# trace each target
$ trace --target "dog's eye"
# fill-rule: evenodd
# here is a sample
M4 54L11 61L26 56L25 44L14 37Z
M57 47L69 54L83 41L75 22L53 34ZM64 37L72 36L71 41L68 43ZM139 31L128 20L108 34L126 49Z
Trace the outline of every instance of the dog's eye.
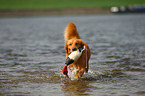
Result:
M74 44L77 45L78 45L78 43Z
M68 44L71 46L73 44Z

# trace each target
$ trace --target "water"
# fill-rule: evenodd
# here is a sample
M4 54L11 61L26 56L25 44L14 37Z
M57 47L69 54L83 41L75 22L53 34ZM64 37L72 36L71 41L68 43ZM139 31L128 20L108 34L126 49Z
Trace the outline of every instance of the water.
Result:
M6 17L0 18L0 95L19 95L24 96L28 95L33 96L79 96L105 96L145 96L145 30L145 14L138 14L116 15L108 15L84 15L62 16L53 16L31 17ZM64 47L63 32L68 22L72 22L76 23L77 28L83 41L85 41L90 47L92 54L90 61L90 69L88 74L81 79L76 81L71 81L64 77L61 70L64 65L65 59L65 52Z

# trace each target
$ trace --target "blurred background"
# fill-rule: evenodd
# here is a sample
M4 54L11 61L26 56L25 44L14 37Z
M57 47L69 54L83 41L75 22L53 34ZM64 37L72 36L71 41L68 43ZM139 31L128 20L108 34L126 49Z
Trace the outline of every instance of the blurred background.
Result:
M145 2L145 0L0 0L0 13L1 17L3 15L52 15L69 14L89 14L106 13L110 13L110 8L111 10L111 12L117 12L121 9L115 7L122 7L121 10L125 10L126 6L129 10L133 10L134 6L137 7L142 7L144 8ZM145 9L141 9L143 11L145 11Z

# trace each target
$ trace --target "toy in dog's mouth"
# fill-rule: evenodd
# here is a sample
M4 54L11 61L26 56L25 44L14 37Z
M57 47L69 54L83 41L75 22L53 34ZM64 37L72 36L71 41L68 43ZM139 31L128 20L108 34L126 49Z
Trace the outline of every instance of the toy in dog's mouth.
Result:
M68 77L69 78L68 74L68 70L67 66L71 64L79 59L82 53L85 49L85 46L81 47L83 48L78 48L77 50L72 52L66 59L66 61L65 63L66 65L65 64L62 70L62 73ZM74 75L74 72L73 73Z
M82 53L85 49L85 46L84 46L80 48L79 48L75 51L72 52L67 58L65 63L67 66L71 64L79 59Z

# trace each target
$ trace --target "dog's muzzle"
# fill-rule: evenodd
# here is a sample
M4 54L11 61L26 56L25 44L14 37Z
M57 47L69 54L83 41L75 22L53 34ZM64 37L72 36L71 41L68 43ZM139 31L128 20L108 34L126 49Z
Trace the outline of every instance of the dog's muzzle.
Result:
M72 52L67 58L65 63L67 66L71 64L79 59L82 53L85 49L85 46L81 47L83 48L78 48L77 50Z

